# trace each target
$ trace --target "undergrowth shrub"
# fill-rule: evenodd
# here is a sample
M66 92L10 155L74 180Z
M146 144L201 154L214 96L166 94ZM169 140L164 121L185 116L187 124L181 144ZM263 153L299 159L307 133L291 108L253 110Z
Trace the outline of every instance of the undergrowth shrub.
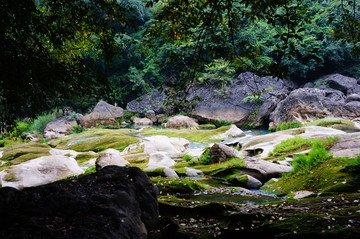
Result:
M310 151L308 154L304 154L294 155L294 160L292 164L294 173L301 172L299 171L305 172L316 166L322 162L323 162L331 158L333 156L326 150L326 146L320 141L316 141L312 146Z
M44 113L40 115L36 118L34 120L30 126L29 128L30 130L31 131L39 133L43 133L45 128L47 124L48 123L56 119L56 115L55 111L49 111L51 112Z
M199 159L199 163L201 164L205 164L205 165L210 163L211 162L211 158L210 151L209 149L206 149Z

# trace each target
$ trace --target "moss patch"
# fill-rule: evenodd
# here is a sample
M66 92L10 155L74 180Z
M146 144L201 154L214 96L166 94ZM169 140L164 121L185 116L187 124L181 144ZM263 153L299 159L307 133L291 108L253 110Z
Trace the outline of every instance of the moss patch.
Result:
M189 194L198 191L208 190L210 188L209 187L197 181L189 179L184 179L166 178L152 177L151 180L158 188L161 194L169 193L172 194L178 193L183 194Z
M74 150L79 152L90 151L94 151L98 152L109 148L113 148L118 150L122 150L128 146L128 145L137 143L141 140L132 136L125 135L124 133L132 133L137 131L126 129L120 129L116 130L106 129L94 129L78 134L65 137L50 141L49 144L57 148L62 149L69 149Z
M336 118L322 118L324 119L320 119L304 124L304 126L315 126L330 127L335 128L341 130L356 130L358 129L352 121L346 119Z
M12 164L17 164L36 158L50 155L49 150L51 149L48 145L36 143L37 142L31 142L27 143L19 144L5 148L3 152L3 156L0 160L7 161L11 161Z
M270 188L275 189L284 193L289 193L293 191L298 191L305 190L319 192L355 192L360 189L360 177L358 174L354 174L345 172L346 162L344 162L345 159L333 158L325 162L321 163L316 167L311 170L307 171L306 173L302 172L294 173L295 174L290 173L284 176L277 182L272 181L267 183L266 187Z
M170 137L175 137L184 138L190 141L197 142L215 142L220 140L218 139L211 139L211 137L225 132L229 130L230 126L224 126L217 129L207 130L185 129L161 129L149 128L145 129L140 133L145 136L160 135L164 135Z

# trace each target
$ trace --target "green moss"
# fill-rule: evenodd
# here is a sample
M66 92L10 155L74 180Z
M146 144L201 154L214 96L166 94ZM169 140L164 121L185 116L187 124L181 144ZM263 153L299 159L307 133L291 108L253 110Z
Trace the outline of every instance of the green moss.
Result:
M320 119L304 124L304 126L315 126L330 127L342 130L352 130L357 129L355 126L354 122L353 122L350 120L338 118L322 118L324 119Z
M211 139L211 137L225 132L229 130L230 126L224 126L217 129L209 130L184 129L163 129L149 128L145 129L140 133L145 136L156 135L164 135L170 137L175 137L184 138L190 141L195 142L215 142L220 140L218 139Z
M339 138L339 137L316 138L312 138L306 139L299 136L295 136L294 138L291 138L283 141L278 144L274 147L273 151L269 153L269 156L280 156L285 157L291 154L305 150L311 148L313 145L318 143L323 145L327 149L331 147Z
M5 148L3 152L3 157L0 159L6 161L10 161L14 164L22 163L23 162L36 158L50 155L49 150L51 149L48 145L36 143L37 142L28 142L30 143L26 143L20 144Z
M5 170L5 173L3 179L4 180L8 182L14 182L18 181L17 176L16 178L16 173L12 171L14 170L11 168L9 168Z
M298 191L305 190L319 192L354 192L360 189L360 176L357 174L348 173L343 169L346 167L346 163L343 160L345 159L333 158L318 165L305 173L303 172L291 173L287 174L280 178L278 182L272 181L267 183L266 187L270 189L274 189L286 194L292 191Z
M49 141L48 143L50 146L63 149L67 147L67 145L73 143L74 141L89 138L104 136L115 136L129 134L133 134L137 132L136 130L128 129L102 129L94 128L96 129L91 129L78 134L67 135L67 136ZM85 141L83 142L87 142L89 141Z
M75 158L75 160L79 163L83 163L91 159L96 158L97 158L99 154L98 154L91 152L83 152L85 153L78 154Z
M244 159L238 158L232 158L222 163L218 163L207 165L193 165L192 167L196 169L198 169L204 172L204 174L210 175L213 176L219 176L219 174L223 172L223 173L227 174L229 173L225 173L231 169L241 169L246 167Z
M113 148L118 150L122 150L129 145L132 144L138 143L140 140L136 137L126 135L123 133L133 133L137 131L126 129L118 129L114 130L108 129L92 129L85 132L78 134L70 135L48 142L52 146L61 149L69 149L74 150L79 152L90 151L94 151L98 152L109 148ZM81 142L76 141L82 139L89 139Z
M203 124L198 126L200 127L198 128L203 129L216 129L216 126L213 124Z
M297 128L301 127L303 125L299 122L295 121L291 121L287 122L284 122L278 125L275 129L275 131L281 131L290 129ZM274 129L269 129L272 130Z
M197 191L209 190L209 187L197 181L189 179L184 179L166 178L152 177L151 180L159 189L160 193L179 193L183 194L188 193L193 193Z

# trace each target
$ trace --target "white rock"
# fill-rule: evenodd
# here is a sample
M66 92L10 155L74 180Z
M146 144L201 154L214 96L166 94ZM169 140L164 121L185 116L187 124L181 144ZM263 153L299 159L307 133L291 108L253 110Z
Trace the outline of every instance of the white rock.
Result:
M224 139L232 137L243 136L245 136L245 133L235 125L231 125L230 129L225 132L221 134L216 135L211 137L211 139Z
M69 121L65 119L60 118L58 119L57 119L48 123L44 131L44 137L47 139L52 139L62 137L64 136L72 130L73 125L77 125L76 121Z
M147 137L143 139L144 147L144 153L151 154L151 153L160 152L165 152L169 154L171 156L177 156L182 154L186 151L186 147L189 143L189 141L185 139L181 138L172 138L165 136L157 135L159 136L153 136Z
M191 168L185 167L186 171L186 175L189 177L196 177L204 173L200 170L195 169Z
M128 164L129 164L129 162L123 158L118 150L112 149L107 149L97 158L95 163L96 167L97 170L109 165L124 166Z
M90 159L87 161L81 164L80 165L81 168L83 169L87 169L93 166L95 166L96 160L98 158L94 158Z
M172 169L168 167L165 167L163 171L166 177L176 178L180 178L179 177L176 172Z
M296 199L300 199L308 196L314 193L310 191L296 191L298 192L294 192L294 195L296 195L292 198Z
M150 119L146 118L143 118L135 117L133 121L134 121L135 127L140 126L149 126L153 125L153 123Z
M75 159L68 157L60 155L54 156L46 156L30 160L26 162L17 165L11 166L0 173L0 180L2 187L8 186L16 188L21 189L25 187L29 187L42 185L67 177L71 175L79 175L85 172L80 168Z
M318 137L325 136L329 136L345 134L347 132L329 127L315 126L306 126L301 128L306 130L305 131L305 132L301 134L299 134L300 137L307 138Z
M286 173L291 171L293 167L287 166L286 166L270 162L265 160L253 158L246 158L245 160L246 168L249 169L255 170L257 171L265 177L270 179L270 178L279 176L282 173Z
M67 150L55 149L53 148L49 150L49 153L52 155L58 155L69 156L75 158L77 155L82 154L73 150Z
M163 168L170 167L176 164L176 162L172 159L170 158L166 152L158 152L154 153L151 153L150 156L147 168L144 170L151 170L159 168Z
M0 151L0 158L4 157L3 156L3 151Z

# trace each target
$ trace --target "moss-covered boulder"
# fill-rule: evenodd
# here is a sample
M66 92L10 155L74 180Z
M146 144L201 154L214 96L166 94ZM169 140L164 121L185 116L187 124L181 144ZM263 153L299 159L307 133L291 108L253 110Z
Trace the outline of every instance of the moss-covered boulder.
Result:
M43 156L47 156L51 154L49 152L51 148L47 145L34 142L30 142L28 143L19 144L4 148L3 151L1 160L5 161L10 162L13 164L18 164L27 161L31 159L37 158Z
M88 131L78 134L71 135L54 140L50 141L49 144L56 148L63 149L69 149L74 150L80 152L89 151L93 151L98 152L110 148L120 150L124 149L131 144L139 143L140 139L133 136L126 135L123 133L132 133L137 131L132 130L122 129L115 130L109 129L93 129Z
M360 130L360 125L352 121L347 119L337 118L323 118L304 124L304 126L316 126L329 127L341 130Z
M224 133L231 128L229 127L231 126L222 126L222 127L215 129L209 130L183 129L163 129L149 128L145 129L140 133L145 136L158 135L164 135L169 137L173 137L184 138L190 141L195 142L215 142L220 140L222 139L213 139L210 137Z

